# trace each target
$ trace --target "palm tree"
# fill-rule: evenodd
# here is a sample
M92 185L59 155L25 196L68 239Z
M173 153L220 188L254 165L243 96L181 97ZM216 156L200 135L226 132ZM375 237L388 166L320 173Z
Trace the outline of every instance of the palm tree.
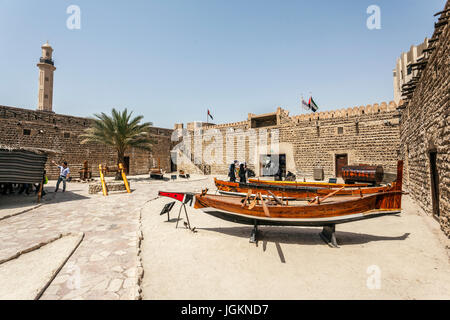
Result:
M81 144L84 144L92 142L107 145L112 147L116 150L118 163L124 163L124 156L126 151L131 147L151 151L151 147L154 142L149 135L149 128L153 125L150 122L140 123L144 116L138 116L131 119L132 113L125 108L125 110L121 112L113 108L112 111L112 117L102 112L101 114L94 114L95 117L93 126L85 130L85 133L81 135L82 139Z

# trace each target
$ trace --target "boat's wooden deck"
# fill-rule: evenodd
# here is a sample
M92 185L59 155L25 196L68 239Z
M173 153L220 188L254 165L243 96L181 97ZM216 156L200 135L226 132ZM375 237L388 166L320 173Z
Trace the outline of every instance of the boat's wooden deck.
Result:
M208 194L208 197L214 198L223 202L235 205L242 204L244 197L232 196L222 196L218 195ZM323 203L330 204L335 203L336 204L351 200L355 200L357 198L354 196L340 196L338 197L330 197L320 202ZM289 200L288 203L289 206L312 206L314 205L309 205L307 200ZM274 201L269 202L266 198L266 204L271 207L282 207ZM286 204L286 202L284 199L283 203ZM255 198L251 197L251 201ZM261 204L260 199L258 204ZM282 200L281 198L278 199Z

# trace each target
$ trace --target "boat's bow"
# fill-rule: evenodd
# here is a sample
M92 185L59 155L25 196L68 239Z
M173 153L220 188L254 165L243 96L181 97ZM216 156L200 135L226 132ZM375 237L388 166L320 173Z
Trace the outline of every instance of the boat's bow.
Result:
M186 192L171 192L159 191L158 195L164 197L172 198L185 204L188 204L188 202L191 206L195 195L194 193Z

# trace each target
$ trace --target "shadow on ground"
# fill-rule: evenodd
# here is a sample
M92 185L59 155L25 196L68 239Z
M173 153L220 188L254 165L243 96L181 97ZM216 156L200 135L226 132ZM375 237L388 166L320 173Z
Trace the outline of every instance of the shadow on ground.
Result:
M42 198L42 202L45 203L57 203L83 200L88 199L90 198L70 191L64 191L66 192L59 191L55 193L56 192L47 192L45 196Z
M288 244L311 245L322 245L324 244L319 235L321 228L295 227L258 227L258 240L261 241ZM399 236L379 236L361 233L356 233L344 231L336 231L336 236L338 244L342 246L347 245L355 245L368 243L376 241L401 241L407 239L410 233L405 233ZM252 227L244 227L210 228L195 228L198 230L202 230L221 233L226 235L244 238L250 238Z
M38 196L33 193L29 194L31 195L18 194L10 195L0 195L0 210L3 209L13 209L25 207L29 207L37 204L37 197Z

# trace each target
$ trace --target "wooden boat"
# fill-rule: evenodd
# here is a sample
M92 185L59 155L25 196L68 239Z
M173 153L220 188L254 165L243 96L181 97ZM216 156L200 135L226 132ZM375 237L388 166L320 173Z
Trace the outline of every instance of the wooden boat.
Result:
M358 197L334 197L333 192L322 198L318 197L312 202L286 203L279 199L276 195L272 195L272 201L265 200L259 192L253 199L250 193L245 197L215 195L207 194L207 189L200 194L191 194L172 192L159 192L159 195L173 198L184 203L193 198L195 199L194 208L199 209L208 214L226 220L244 224L255 225L250 239L252 243L256 241L257 225L297 226L323 226L321 237L331 245L337 247L335 235L335 225L355 221L374 218L386 215L401 213L402 181L402 165L399 165L397 175L397 181L391 190L369 195L362 194Z
M378 194L365 196L358 198L353 197L344 199L330 198L322 202L311 204L309 203L289 205L277 203L270 201L257 199L257 203L253 205L252 201L244 200L240 197L200 194L195 196L195 203L194 208L201 209L205 212L225 219L241 223L254 225L255 221L260 225L282 225L305 226L322 226L325 224L335 224L364 219L382 214L398 213L400 208L397 204L399 201L394 199L397 195L401 197L401 191L391 191Z
M194 195L190 194L171 192L172 193L160 192L159 195L173 198L184 203L188 202L193 197L195 201L194 208L199 209L208 214L221 219L241 224L254 225L250 238L250 242L256 242L257 230L258 225L293 226L322 226L321 238L332 247L338 247L335 235L335 225L339 224L401 213L401 189L362 197L335 198L331 197L319 203L306 203L298 205L289 205L271 202L266 200L246 198L206 194L206 192Z
M224 195L245 196L249 191L253 194L260 192L265 197L271 196L272 193L278 197L285 198L290 200L295 199L311 199L317 196L324 196L339 190L335 195L338 196L357 196L377 193L392 190L395 186L389 185L378 187L366 187L356 188L354 184L349 187L343 186L339 188L321 187L317 187L306 185L276 185L252 183L238 183L214 179L218 192Z
M249 179L249 183L269 185L275 185L294 186L317 187L326 188L330 188L353 187L368 187L369 185L368 183L348 184L333 183L323 182L312 182L290 181L286 181L266 180L262 180L258 178L252 178L254 179Z
M247 190L251 188L258 190L265 187L277 196L294 198L298 199L307 198L312 194L304 192L310 188L317 188L316 191L310 189L308 191L318 193L315 195L325 195L335 191L339 188L345 188L337 193L335 194L338 196L344 196L366 194L372 194L394 190L396 182L387 185L374 187L369 186L369 184L338 184L322 182L307 182L285 181L273 181L254 179L249 179L249 185L238 184L239 186L230 182L225 181L215 180L217 188L223 194L232 194L236 195L249 192ZM400 175L399 172L403 172L403 161L399 160L397 164L397 180ZM372 173L375 175L377 167L373 167ZM366 174L364 170L362 172L357 171L355 174ZM366 168L366 167L361 166L361 170Z
M194 208L199 209L208 214L226 220L254 226L249 242L256 242L257 229L258 225L299 226L322 226L321 238L332 247L338 247L335 235L335 225L366 219L370 219L386 215L397 214L401 212L402 183L403 162L399 161L397 168L397 180L389 190L367 195L360 192L359 197L350 196L334 197L337 193L343 190L345 186L330 193L321 198L317 196L314 201L289 203L279 199L273 192L269 193L273 199L265 200L261 192L256 192L252 200L252 193L249 189L246 197L215 195L207 194L207 189L198 194L175 192L159 192L159 196L165 196L181 201L184 205L195 200Z

